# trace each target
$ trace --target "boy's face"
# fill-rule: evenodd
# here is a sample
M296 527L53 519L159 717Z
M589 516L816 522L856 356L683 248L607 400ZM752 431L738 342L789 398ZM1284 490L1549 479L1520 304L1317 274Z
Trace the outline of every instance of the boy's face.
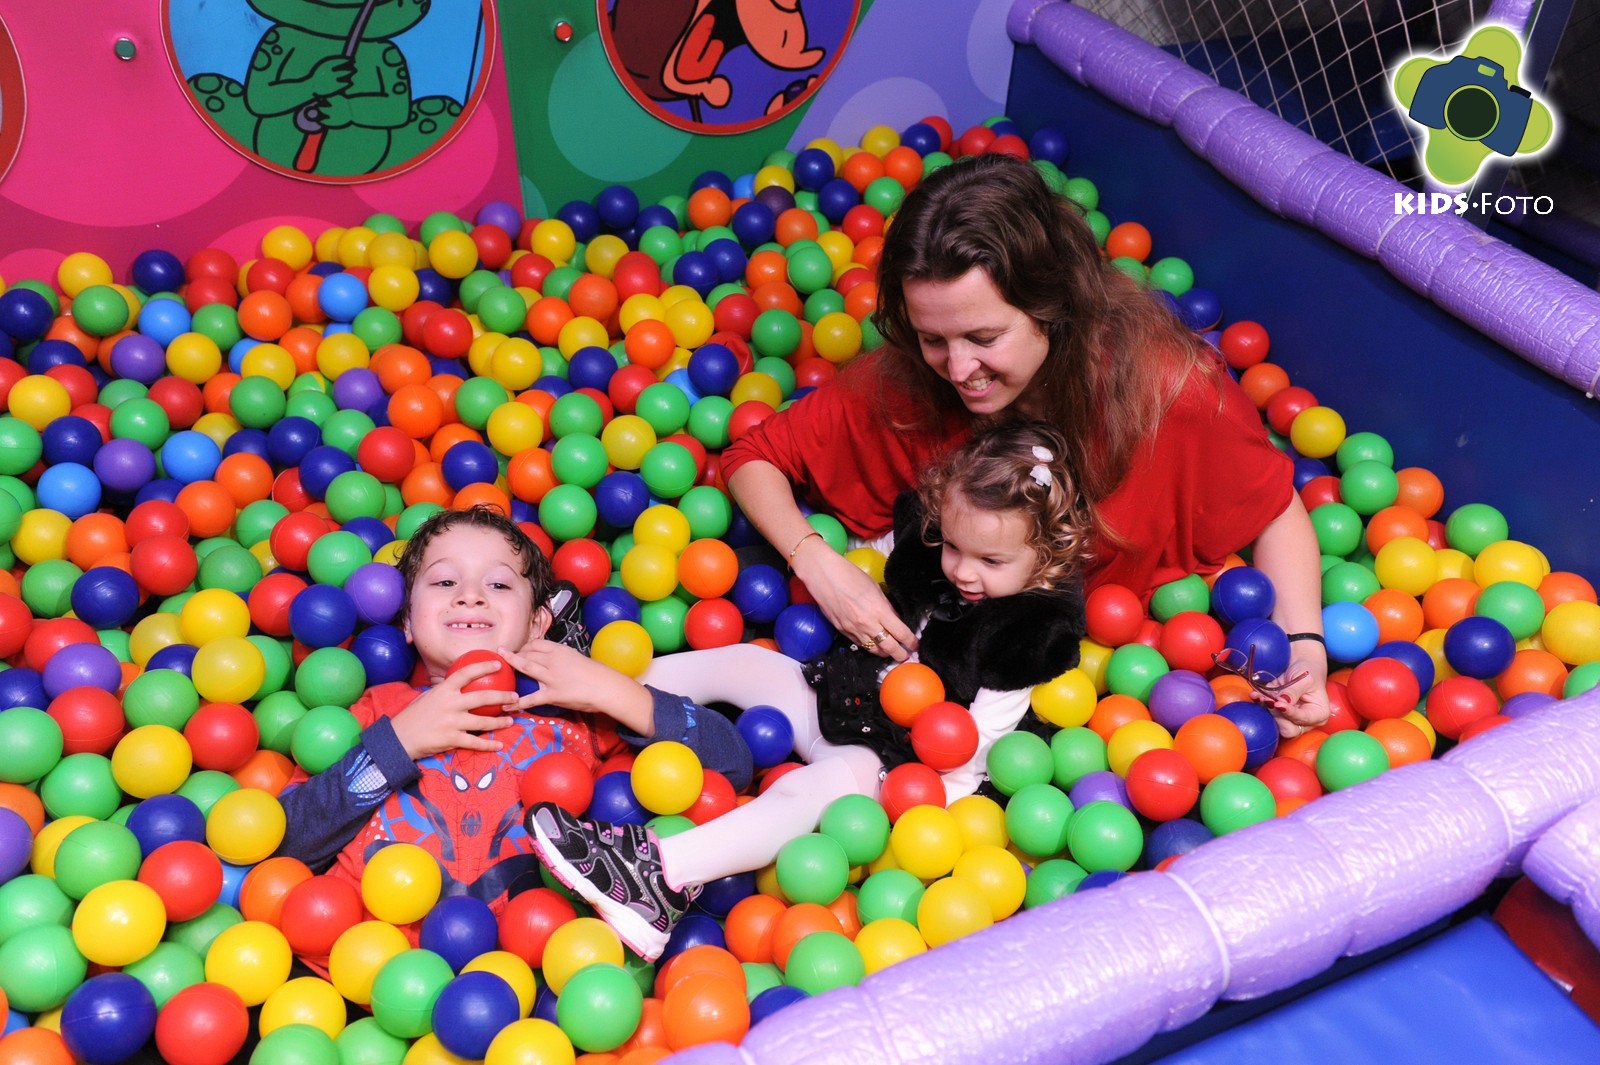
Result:
M469 650L519 650L532 638L542 637L550 622L549 612L534 605L531 585L522 573L522 561L504 536L491 529L457 526L438 535L428 544L410 594L406 631L433 680L441 679L455 659Z

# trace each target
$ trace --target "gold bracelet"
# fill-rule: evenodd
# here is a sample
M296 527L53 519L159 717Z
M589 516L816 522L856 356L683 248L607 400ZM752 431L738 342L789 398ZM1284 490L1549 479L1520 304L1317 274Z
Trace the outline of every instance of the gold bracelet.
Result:
M813 537L822 538L822 534L819 531L813 530L802 536L788 554L788 561L791 567L797 553L803 544Z

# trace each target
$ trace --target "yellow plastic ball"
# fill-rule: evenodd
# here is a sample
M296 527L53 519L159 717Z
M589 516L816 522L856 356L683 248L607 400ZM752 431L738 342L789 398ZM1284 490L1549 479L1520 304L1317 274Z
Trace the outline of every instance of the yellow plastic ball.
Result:
M992 799L981 795L968 795L951 803L948 809L956 821L964 850L985 846L1005 847L1010 842L1006 827L1003 807Z
M70 815L46 822L35 837L30 857L30 866L35 873L53 878L55 874L55 858L61 843L72 830L97 819L84 815Z
M1428 742L1431 751L1437 747L1437 733L1422 711L1413 710L1404 715L1401 719L1413 724L1421 730Z
M776 898L786 903L791 902L778 883L775 863L772 863L756 872L756 893Z
M624 960L623 947L615 932L604 922L595 918L579 917L560 925L547 941L543 957L543 973L550 990L558 995L572 975L589 965L606 963L621 966Z
M392 264L375 267L368 278L367 285L372 304L397 314L411 306L417 299L420 293L420 281L415 271L409 265ZM405 249L409 257L410 248L408 243Z
M992 926L994 919L991 905L981 889L971 881L949 877L930 884L919 901L917 909L917 928L929 947L938 947Z
M362 873L361 890L363 902L375 918L397 925L404 925L422 919L438 900L442 885L442 875L437 859L421 847L410 844L390 844L373 854Z
M446 278L458 280L467 276L478 267L478 249L469 234L453 229L446 229L436 235L428 245L428 256L434 270Z
M670 550L657 544L637 543L624 555L620 568L622 583L625 590L642 601L654 602L667 598L678 586L676 555Z
M259 921L244 921L224 929L212 942L205 955L205 977L208 982L221 984L237 993L247 1007L260 1005L288 980L292 962L292 953L283 933L271 924Z
M269 540L262 540L248 549L260 566L263 576L279 566L271 551ZM393 561L397 564L397 559Z
M640 468L645 455L658 441L657 433L647 420L636 415L618 415L605 425L600 437L608 459L612 465L621 470L636 470Z
M398 267L414 272L419 266L415 248L411 239L403 233L388 232L377 234L367 248L368 262L375 272L379 269L387 267Z
M1108 691L1106 672L1113 649L1086 637L1080 641L1080 658L1078 668L1090 678L1094 685L1096 692L1104 696Z
M855 244L846 234L838 230L832 230L819 234L816 243L825 251L836 272L856 265L852 259L855 249Z
M345 230L341 227L331 227L319 234L314 243L314 250L316 259L326 262L337 262L337 255L338 243Z
M691 538L691 528L687 518L677 508L667 504L657 504L646 509L636 520L632 530L636 544L646 544L664 547L675 556L687 547Z
M1600 659L1600 606L1580 600L1571 600L1558 605L1548 613L1539 632L1546 649L1570 666L1577 666Z
M45 561L62 559L65 555L67 538L72 522L67 516L57 511L39 508L24 512L18 529L11 542L13 550L19 560L30 565Z
M571 259L575 251L577 242L574 233L568 224L558 219L545 219L534 226L529 238L530 250L547 258L558 266L566 265Z
M57 277L59 288L67 297L76 298L83 290L96 285L111 285L114 279L112 272L105 260L96 255L86 252L79 252L67 255L58 268Z
M90 890L79 903L73 916L71 929L75 944L87 960L102 965L119 967L131 964L148 955L158 946L166 930L166 912L161 898L151 886L135 880L119 880L102 884Z
M893 826L890 836L890 848L899 866L921 879L928 880L947 875L953 868L963 849L961 832L954 817L946 808L930 805L921 805L907 810Z
M266 663L261 651L247 639L240 637L226 637L209 641L197 651L191 667L192 680L197 691L205 701L241 703L255 698L266 680Z
M511 392L525 391L543 373L543 359L537 346L527 339L516 337L506 339L495 345L489 361L489 376Z
M417 1038L407 1050L400 1065L471 1065L468 1061L453 1054L444 1047L434 1032L428 1032Z
M1425 541L1412 537L1397 537L1382 545L1374 559L1374 570L1382 588L1402 591L1413 596L1421 596L1437 581L1439 568L1435 550Z
M379 920L367 920L348 928L337 937L328 958L329 977L335 989L345 998L361 1006L370 1006L373 983L378 973L389 960L411 947L403 932L393 925Z
M673 306L686 301L698 301L700 297L697 291L688 285L673 285L666 288L658 297L664 313Z
M993 920L1000 921L1014 913L1021 907L1026 891L1026 874L1021 863L1001 846L985 845L966 850L955 865L952 877L972 884L978 888L990 905Z
M576 1054L572 1044L565 1034L557 1025L543 1019L529 1018L512 1023L500 1031L491 1042L484 1060L484 1065L574 1065Z
M1435 550L1435 557L1438 569L1437 580L1456 578L1474 580L1474 563L1472 557L1464 552L1451 548L1443 548Z
M185 642L181 632L179 617L174 614L155 613L136 624L130 634L129 647L131 657L136 664L145 666L154 654L166 647Z
M626 620L617 620L604 625L592 640L591 657L630 677L637 677L647 668L653 655L653 646L647 631L638 623Z
M1512 580L1536 589L1549 571L1548 564L1538 550L1521 541L1504 540L1487 545L1475 558L1473 570L1474 578L1484 589L1499 581Z
M278 344L264 343L248 350L241 362L241 374L245 377L266 377L283 390L287 390L293 382L296 375L296 367L292 356Z
M1109 767L1118 777L1125 777L1133 761L1141 754L1154 749L1172 749L1174 743L1172 735L1159 723L1149 720L1128 722L1113 732L1107 744L1107 758Z
M882 551L871 547L862 547L846 551L845 558L864 572L878 584L883 584L885 578L886 556Z
M863 341L863 334L859 323L846 312L831 312L818 319L813 331L813 345L819 355L831 363L838 364L846 362L853 358L860 352Z
M221 797L212 807L207 818L207 843L223 860L235 865L250 865L262 861L273 853L281 842L286 828L285 814L277 798L265 791L253 788L239 788Z
M704 785L704 772L699 758L690 747L675 741L657 741L640 750L632 767L630 780L635 797L646 810L659 815L679 814L690 808L699 797Z
M371 356L366 345L354 332L327 335L319 342L316 352L317 369L330 381L335 381L347 370L368 367Z
M664 317L665 309L660 299L654 296L640 292L628 297L622 304L618 313L618 319L621 330L625 334L640 322L646 320L661 321Z
M488 331L480 331L480 325L475 316L470 316L469 321L473 324L474 336L470 344L466 358L469 367L476 376L491 376L491 361L496 348L508 340L505 334Z
M179 613L180 631L186 643L200 648L214 640L231 637L242 638L249 634L251 620L248 605L239 595L225 589L204 589L194 593L184 604Z
M487 422L486 431L490 444L501 454L509 457L540 445L543 439L543 424L537 412L526 404L512 401L501 404L492 411Z
M629 251L627 244L620 237L610 234L600 234L585 247L584 265L589 272L605 278L611 278L621 257Z
M259 1032L263 1037L286 1025L305 1025L321 1030L331 1038L337 1038L346 1026L346 1009L344 999L331 983L318 977L302 977L288 981L271 993L264 1002L259 1019Z
M907 958L926 952L927 946L916 926L900 918L880 918L863 926L855 939L855 943L863 958L866 974L870 975Z
M675 347L671 356L667 362L656 371L657 380L664 380L675 371L681 369L687 369L688 365L693 353L684 347Z
M754 177L754 188L757 193L768 187L778 187L792 193L795 189L795 183L793 174L789 169L783 166L774 164L760 167Z
M1032 709L1042 719L1060 728L1071 728L1085 725L1093 714L1098 698L1095 684L1088 672L1078 666L1051 680L1033 687L1030 699Z
M866 876L888 869L899 869L900 867L891 848L886 847L880 855L866 866L865 872ZM781 892L775 889L776 882L774 869L773 881L774 890L769 890L761 884L758 876L758 891L764 894L771 894L777 897L783 897Z
M591 317L579 315L566 322L559 330L556 345L563 357L569 359L580 350L589 347L606 347L611 339L604 324Z
M304 231L292 225L279 225L270 229L262 237L260 248L263 256L280 260L294 270L300 271L310 264L314 250L312 242Z
M176 792L187 778L192 767L192 751L182 733L166 725L152 724L133 729L120 739L113 750L111 766L114 779L124 792L137 799Z
M403 540L395 540L381 548L374 555L374 561L386 563L392 565L398 566L407 541Z
M862 137L860 147L881 159L889 152L900 145L900 137L897 131L885 125L876 125L867 130Z
M675 303L666 310L664 319L678 346L687 349L695 349L706 343L715 331L714 312L704 303L696 298Z
M835 171L841 168L846 158L844 150L835 140L825 137L821 137L808 142L804 147L818 149L827 153L832 161Z
M1303 410L1294 418L1290 428L1290 440L1297 451L1308 457L1320 459L1334 455L1347 436L1346 423L1341 415L1333 409L1325 406L1312 406Z
M520 1016L525 1017L531 1013L537 990L537 984L532 968L519 956L508 951L498 950L484 953L469 961L462 969L462 973L477 971L489 972L500 977L512 988L518 999Z
M7 400L7 408L10 414L41 432L53 421L69 414L72 406L70 395L62 384L53 378L41 375L28 375L17 381L12 387Z
M210 412L203 415L195 422L193 429L208 437L221 449L225 447L228 439L242 428L242 424L230 414L218 412Z
M1422 633L1415 641L1419 647L1428 653L1433 662L1435 671L1435 683L1460 675L1450 666L1443 649L1446 629L1432 629Z
M216 375L223 365L222 354L217 344L209 337L199 333L189 332L180 335L172 340L167 347L167 366L170 372L195 384L202 385Z
M340 262L347 267L364 267L369 265L369 248L378 235L375 231L365 226L348 227L338 241L337 252Z
M776 379L764 372L753 371L741 375L730 391L729 398L735 407L747 401L758 401L775 408L783 402L782 389Z

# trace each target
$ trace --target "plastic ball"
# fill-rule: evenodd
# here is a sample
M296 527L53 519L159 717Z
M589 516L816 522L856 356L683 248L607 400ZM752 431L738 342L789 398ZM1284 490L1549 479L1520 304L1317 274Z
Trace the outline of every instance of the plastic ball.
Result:
M918 715L911 728L910 735L912 745L918 757L925 764L939 771L951 770L971 760L976 752L980 738L977 726L969 712L955 703L941 702L926 708Z
M249 1033L250 1019L244 1002L233 990L219 984L206 982L193 985L178 991L161 1010L154 1028L156 1047L163 1059L176 1065L226 1065L243 1046Z
M258 789L241 788L221 798L213 805L207 819L207 842L223 860L235 865L249 865L265 859L275 851L282 840L286 827L286 819L282 806L274 796Z
M112 1065L132 1057L154 1033L157 1017L156 1005L150 991L138 979L123 973L107 973L91 978L75 990L65 1003L60 1019L62 1037L76 1058L91 1065Z
M236 993L247 1006L260 1005L288 979L292 958L291 949L280 931L271 925L257 921L245 921L225 929L215 938L206 954L206 980L221 984Z
M520 1007L516 994L505 980L491 972L463 973L444 986L438 994L432 1009L431 1027L445 1049L460 1058L477 1061L485 1057L493 1040L501 1030L520 1018ZM637 993L637 986L629 983Z
M1337 791L1374 778L1389 768L1389 758L1381 742L1369 734L1356 730L1344 730L1330 735L1317 751L1315 768L1319 782L1327 791Z
M1201 795L1201 820L1210 831L1220 836L1272 818L1276 812L1276 801L1265 784L1255 777L1245 773L1224 773L1205 785Z
M398 925L408 924L423 918L437 901L442 885L442 875L437 860L422 848L410 844L394 843L380 849L369 858L361 876L361 895L367 908L376 918Z
M698 758L690 748L673 741L657 741L640 751L633 764L631 782L634 793L643 807L655 814L676 814L688 809L700 795L704 781L703 771Z
M494 914L482 900L469 896L453 896L442 900L422 921L419 945L443 957L457 973L461 972L470 960L497 948L498 928Z
M372 986L371 1001L373 1015L385 1032L403 1039L414 1039L431 1032L433 1009L446 985L450 983L454 975L443 958L426 950L412 948L389 959L378 972Z
M553 802L575 816L580 815L591 803L594 792L594 779L587 764L571 751L554 751L541 756L524 769L519 786L523 805L530 807L541 802Z
M771 706L752 706L741 713L735 724L751 753L756 768L769 768L789 758L793 752L794 738L793 729L786 715Z

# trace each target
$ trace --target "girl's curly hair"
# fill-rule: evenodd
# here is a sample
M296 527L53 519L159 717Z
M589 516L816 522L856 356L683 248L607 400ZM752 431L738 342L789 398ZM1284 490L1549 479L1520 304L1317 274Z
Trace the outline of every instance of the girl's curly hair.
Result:
M926 473L919 489L924 514L922 536L930 546L938 543L938 528L942 506L955 495L977 509L990 511L1013 510L1021 512L1031 525L1028 542L1038 557L1030 588L1056 589L1080 573L1090 557L1089 541L1094 519L1067 459L1068 451L1064 435L1050 424L1041 421L1007 422L982 432L952 452Z

